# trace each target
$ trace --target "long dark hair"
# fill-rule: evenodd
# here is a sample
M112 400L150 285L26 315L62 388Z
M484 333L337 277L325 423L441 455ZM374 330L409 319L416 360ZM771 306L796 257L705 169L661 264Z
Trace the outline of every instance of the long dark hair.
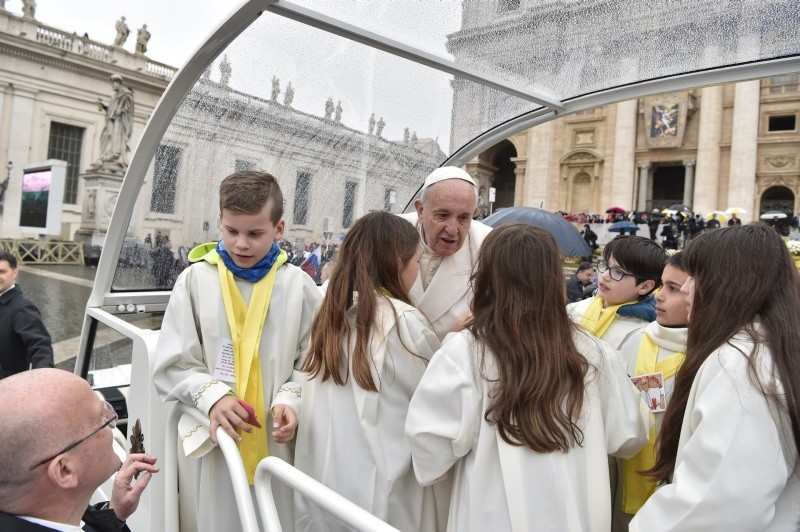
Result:
M795 446L800 450L800 312L800 277L782 239L771 227L759 222L715 230L700 235L691 241L684 253L685 270L696 280L688 332L686 360L677 374L670 406L665 415L659 435L659 448L656 465L646 473L658 482L668 482L674 470L681 429L691 387L700 367L711 354L729 341L737 332L744 331L752 338L756 345L748 360L750 378L764 396L782 402L775 391L759 378L757 354L759 343L769 348L772 359L773 377L781 381Z
M568 451L575 444L582 445L583 435L577 423L584 401L584 379L590 365L576 348L573 337L574 327L566 312L566 297L560 256L554 238L546 230L527 224L510 224L497 227L484 239L472 281L475 295L471 307L474 318L469 330L492 354L497 367L497 375L485 416L486 421L496 426L503 440L512 445L523 445L537 452ZM486 350L484 348L481 360L481 374L485 379Z
M312 379L321 373L323 382L332 378L337 385L344 385L349 373L348 361L342 354L343 340L355 333L356 341L351 363L354 377L358 385L365 390L378 391L370 370L372 358L368 348L370 335L375 321L375 311L378 297L386 297L380 293L383 288L396 299L410 304L409 296L400 279L400 267L408 264L421 244L419 234L410 222L388 212L378 211L366 215L356 221L346 235L329 281L329 288L312 325L310 349L302 368ZM355 324L352 328L346 314L353 305L356 291L358 295Z

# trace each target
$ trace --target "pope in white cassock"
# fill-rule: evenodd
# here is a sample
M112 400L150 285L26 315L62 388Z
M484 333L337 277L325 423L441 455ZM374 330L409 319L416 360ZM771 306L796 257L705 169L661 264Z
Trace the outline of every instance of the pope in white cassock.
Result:
M410 293L412 301L431 322L440 340L455 327L459 329L464 317L468 315L472 294L470 279L481 244L491 228L472 219L477 213L477 188L471 176L465 171L456 167L442 167L435 170L425 179L421 197L415 201L416 212L400 215L418 227L423 243L423 251L420 261L420 273Z
M472 219L478 212L477 206L478 192L475 182L467 172L457 167L447 166L435 170L425 178L420 199L415 200L416 212L400 215L417 227L420 233L423 251L420 260L419 274L410 292L412 302L430 322L438 337L442 339L451 331L460 329L469 313L469 308L472 298L470 279L483 240L492 228ZM453 478L444 475L435 486L436 492L437 514L440 529L444 528L449 510L449 498Z

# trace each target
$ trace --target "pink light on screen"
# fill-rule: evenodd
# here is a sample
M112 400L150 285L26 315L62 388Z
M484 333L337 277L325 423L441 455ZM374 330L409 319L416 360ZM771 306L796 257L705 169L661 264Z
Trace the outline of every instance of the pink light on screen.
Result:
M22 192L36 192L49 191L51 183L52 172L49 170L42 171L23 174Z

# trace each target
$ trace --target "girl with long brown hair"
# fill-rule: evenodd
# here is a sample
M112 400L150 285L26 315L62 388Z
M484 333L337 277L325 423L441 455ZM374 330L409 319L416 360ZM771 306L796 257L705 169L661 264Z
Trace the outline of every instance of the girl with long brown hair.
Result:
M796 530L800 521L800 474L797 467L800 441L800 278L783 240L773 229L759 222L705 233L692 240L684 253L685 267L690 276L682 289L690 306L686 359L677 374L672 399L659 433L657 461L649 474L663 485L651 496L632 521L630 530Z
M630 457L646 442L649 416L614 351L569 321L560 256L554 238L547 231L527 224L509 224L493 230L483 242L473 277L472 323L467 330L449 335L429 366L412 399L406 424L417 478L423 486L436 481L455 464L455 478L447 529L461 531L510 530L609 531L611 506L607 454Z
M310 349L302 368L307 374L303 387L294 465L298 468L400 530L435 530L433 489L420 487L412 473L410 452L403 430L409 402L431 356L439 348L439 340L422 314L410 305L408 293L419 272L420 235L409 222L387 212L374 212L361 217L347 233L331 275L326 295L312 325ZM351 530L298 494L295 498L297 530Z

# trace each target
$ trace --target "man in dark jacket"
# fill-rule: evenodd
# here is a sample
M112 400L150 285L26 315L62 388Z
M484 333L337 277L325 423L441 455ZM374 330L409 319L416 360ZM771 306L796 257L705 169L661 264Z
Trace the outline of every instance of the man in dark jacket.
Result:
M20 288L15 284L18 272L16 258L8 252L0 252L0 379L32 368L54 367L54 359L50 336L35 305L25 297Z
M592 292L597 286L592 282L595 274L594 266L588 262L582 262L579 266L575 274L566 280L566 290L568 303L576 302L591 296Z

